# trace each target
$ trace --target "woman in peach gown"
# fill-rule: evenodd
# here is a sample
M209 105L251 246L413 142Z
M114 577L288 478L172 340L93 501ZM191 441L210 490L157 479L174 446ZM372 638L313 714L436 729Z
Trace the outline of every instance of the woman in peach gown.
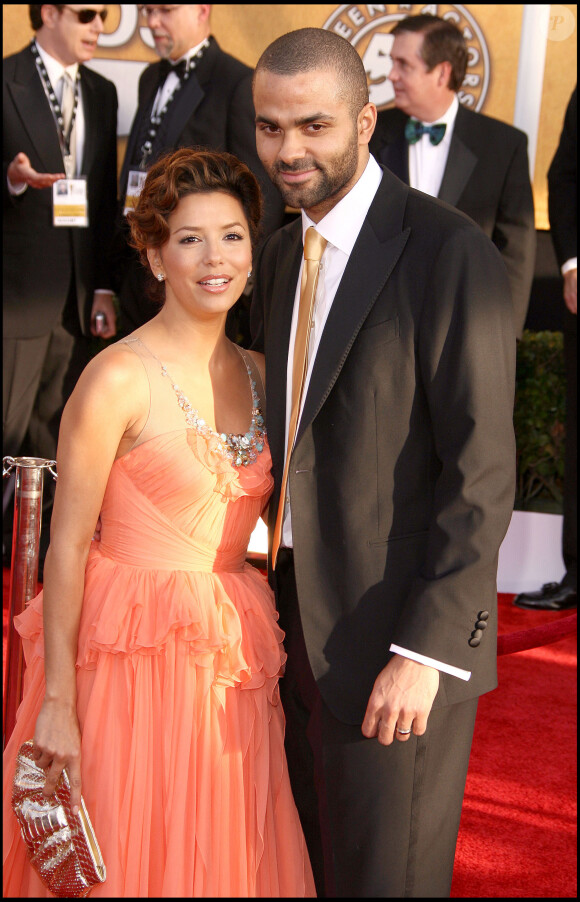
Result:
M63 414L57 458L59 474L42 592L16 620L27 659L24 696L4 758L4 896L49 896L29 864L10 803L15 755L22 742L33 737L36 761L48 771L44 794L50 795L65 765L71 780L73 805L83 796L106 863L107 879L90 893L96 897L313 896L314 886L305 843L290 788L284 751L284 719L277 689L285 658L272 595L262 574L244 561L249 537L271 493L270 457L263 421L263 357L237 348L225 335L226 314L245 288L262 202L251 171L230 155L182 149L162 159L150 171L131 223L133 240L165 300L158 315L125 339L105 349L87 366ZM100 541L91 541L100 512Z

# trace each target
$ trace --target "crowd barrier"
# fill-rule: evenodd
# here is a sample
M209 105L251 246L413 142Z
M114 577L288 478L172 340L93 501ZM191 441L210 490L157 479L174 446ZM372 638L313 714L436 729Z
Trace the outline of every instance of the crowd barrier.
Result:
M5 457L3 461L3 477L15 472L16 479L14 509L14 523L9 596L9 616L4 695L4 746L12 731L17 708L21 701L24 666L22 646L13 624L14 617L22 612L25 606L37 593L40 533L44 476L46 469L56 479L55 461L38 458L19 458ZM511 654L553 643L577 631L577 613L547 624L498 636L498 656Z
M550 644L575 633L577 629L577 612L571 615L546 624L523 630L504 634L498 636L497 649L498 657L515 653Z

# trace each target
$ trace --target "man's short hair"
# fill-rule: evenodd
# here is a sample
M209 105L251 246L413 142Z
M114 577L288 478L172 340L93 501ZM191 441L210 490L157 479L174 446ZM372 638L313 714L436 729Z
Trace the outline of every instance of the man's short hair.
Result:
M302 28L283 35L270 44L263 53L256 66L254 78L261 69L283 76L291 76L316 70L330 70L337 74L340 86L340 95L346 101L355 120L369 99L368 85L364 66L358 53L348 41L336 34L320 28Z
M419 14L414 16L410 16L398 22L391 32L394 36L405 32L422 33L424 37L420 52L429 72L437 65L443 62L450 62L452 71L449 80L449 88L454 91L458 91L462 85L467 66L468 56L468 49L464 38L461 32L453 22L428 14Z
M29 15L30 23L32 28L35 32L39 30L43 25L41 13L42 5L29 5Z
M41 13L42 5L29 5L29 16L31 27L35 32L39 30L43 27L43 22ZM54 6L61 14L65 5L60 5L54 4Z

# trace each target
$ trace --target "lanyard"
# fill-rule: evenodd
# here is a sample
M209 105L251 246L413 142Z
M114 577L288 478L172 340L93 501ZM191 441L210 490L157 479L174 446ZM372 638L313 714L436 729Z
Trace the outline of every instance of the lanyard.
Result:
M140 149L141 159L139 166L141 170L146 169L148 158L152 153L153 149L153 145L161 124L166 114L169 107L175 98L182 86L189 78L192 71L196 69L197 64L196 60L200 60L203 57L205 49L210 46L207 39L202 45L197 53L188 62L182 78L178 78L178 83L175 88L166 101L163 107L154 116L151 112L149 127L147 131L147 137ZM158 89L162 91L162 84Z
M30 46L36 62L37 67L40 73L49 102L56 121L61 149L64 158L70 157L70 138L75 122L79 96L79 89L80 73L78 72L75 80L73 109L69 126L68 133L64 133L64 120L61 108L52 85L45 66L34 40Z

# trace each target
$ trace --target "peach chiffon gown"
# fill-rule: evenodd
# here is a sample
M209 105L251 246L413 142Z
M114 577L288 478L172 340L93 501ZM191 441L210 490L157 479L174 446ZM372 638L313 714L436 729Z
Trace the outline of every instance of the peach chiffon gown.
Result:
M162 366L139 339L124 340L139 356L150 380L151 402L149 419L135 446L113 464L103 503L101 542L93 544L88 559L77 655L78 714L82 733L82 791L107 867L107 880L90 892L93 897L300 897L316 895L308 855L291 791L284 750L284 718L277 685L286 660L272 594L263 575L244 560L249 538L272 489L268 446L247 466L234 466L220 446L220 437L201 424L187 427L185 401ZM31 737L44 694L42 591L16 620L27 658L24 695L4 758L4 896L15 897L50 896L29 864L10 801L15 755L20 744ZM243 354L247 368L254 369L250 355Z

